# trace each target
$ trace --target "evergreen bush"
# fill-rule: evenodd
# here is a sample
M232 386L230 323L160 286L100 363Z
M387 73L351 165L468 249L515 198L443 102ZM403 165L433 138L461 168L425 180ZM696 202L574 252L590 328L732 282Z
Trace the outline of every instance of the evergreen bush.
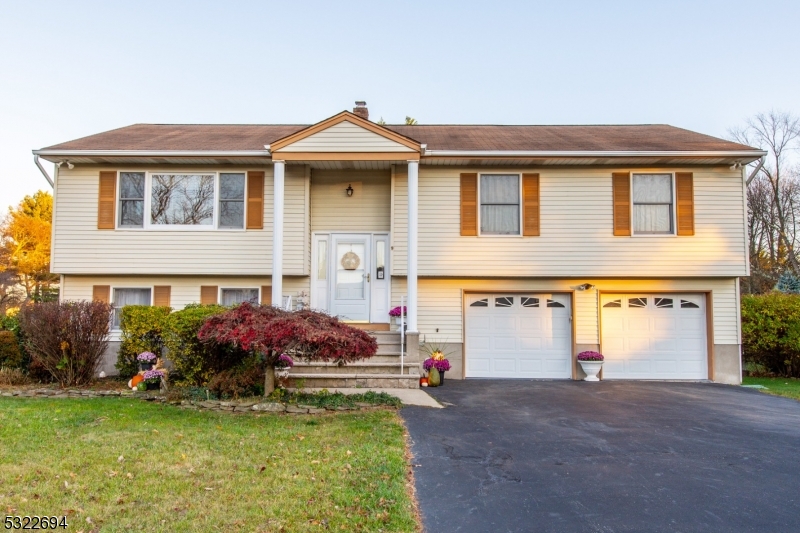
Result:
M208 317L219 314L229 309L220 305L212 305L190 304L183 309L172 313L168 317L166 323L167 333L164 337L164 342L168 352L169 359L185 384L193 386L204 386L213 378L218 366L214 364L215 359L219 359L219 351L225 349L220 347L207 345L199 340L197 334Z
M139 364L136 359L137 355L143 352L151 352L162 358L168 319L171 311L170 307L160 307L135 305L123 307L120 318L120 328L122 332L122 339L118 354L118 359L115 365L122 376L127 377L135 375L139 370Z
M800 295L775 292L765 295L742 295L741 319L742 323L742 348L744 361L764 369L767 373L787 377L800 377Z

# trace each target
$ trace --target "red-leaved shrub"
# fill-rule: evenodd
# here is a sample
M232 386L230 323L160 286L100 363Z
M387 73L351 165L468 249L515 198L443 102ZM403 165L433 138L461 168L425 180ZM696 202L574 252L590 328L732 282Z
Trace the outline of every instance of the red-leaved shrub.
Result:
M273 367L280 354L286 353L298 359L338 362L342 364L374 356L377 351L377 341L365 332L340 322L337 318L316 311L306 310L292 312L269 306L258 306L245 303L233 309L208 318L198 333L200 341L232 346L250 353L263 355L266 365Z
M23 307L20 313L20 327L24 335L25 348L31 356L32 364L42 366L62 387L86 384L94 377L108 345L111 306L94 300L94 302L45 302Z

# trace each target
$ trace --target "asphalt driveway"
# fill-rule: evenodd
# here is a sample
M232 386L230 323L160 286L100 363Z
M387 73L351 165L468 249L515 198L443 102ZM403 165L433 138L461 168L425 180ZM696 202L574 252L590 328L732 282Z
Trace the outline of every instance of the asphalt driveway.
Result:
M417 492L427 533L465 532L800 532L800 401L770 396L738 387L701 383L529 381L493 380L447 381L444 387L429 390L439 401L451 404L445 409L410 407L401 410L412 438Z

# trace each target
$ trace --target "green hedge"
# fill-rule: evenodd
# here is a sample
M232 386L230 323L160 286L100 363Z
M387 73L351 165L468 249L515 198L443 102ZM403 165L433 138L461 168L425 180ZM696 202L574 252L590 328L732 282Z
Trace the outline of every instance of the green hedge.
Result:
M742 345L744 361L766 373L789 377L800 377L800 295L773 292L765 295L747 295L742 297Z
M197 338L197 333L207 317L223 312L229 308L218 305L207 305L191 304L181 310L172 312L170 307L136 306L127 306L122 310L120 324L122 340L116 365L121 374L126 377L136 374L139 368L136 358L138 354L148 351L167 358L172 362L176 375L181 381L191 385L206 385L214 376L210 365L215 359L212 347L203 344Z
M197 337L198 331L208 317L223 312L229 308L219 305L212 305L190 304L183 309L170 314L167 320L167 328L168 332L164 337L169 359L180 376L182 381L188 384L199 386L207 384L213 378L213 371L209 364L213 359L211 351L213 348L200 342Z
M115 366L119 370L121 375L126 377L135 375L140 368L135 358L141 353L147 351L154 353L159 357L163 355L165 331L168 317L172 309L168 307L140 306L127 306L122 309L120 321L120 326L122 333L122 340L118 355L118 360Z

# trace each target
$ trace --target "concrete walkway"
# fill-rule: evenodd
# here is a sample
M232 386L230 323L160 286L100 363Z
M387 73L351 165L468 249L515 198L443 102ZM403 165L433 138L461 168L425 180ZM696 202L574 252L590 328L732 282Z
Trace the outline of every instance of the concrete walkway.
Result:
M332 393L340 392L344 394L362 394L368 391L379 393L384 392L400 399L405 406L417 406L433 408L443 408L443 406L421 389L387 388L329 388L328 391ZM305 388L304 390L308 392L318 392L323 389L317 388Z

